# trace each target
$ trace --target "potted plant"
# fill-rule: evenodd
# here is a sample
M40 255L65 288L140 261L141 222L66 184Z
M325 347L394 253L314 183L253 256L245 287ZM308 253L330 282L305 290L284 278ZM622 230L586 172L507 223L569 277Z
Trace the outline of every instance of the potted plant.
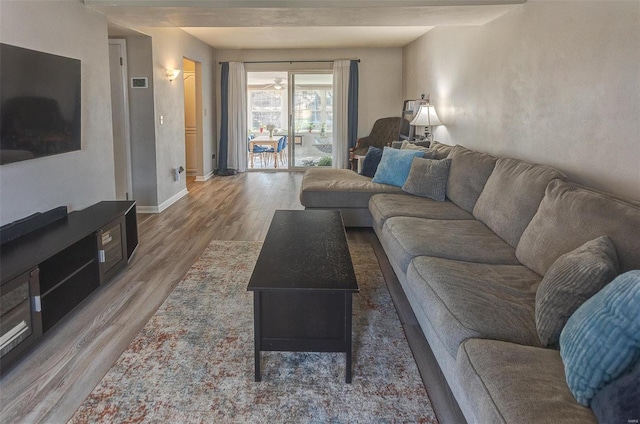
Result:
M274 133L275 127L275 125L273 124L268 124L266 127L269 133L270 138L272 138Z
M309 122L308 131L310 133L311 133L315 126L315 125L312 121L310 124Z

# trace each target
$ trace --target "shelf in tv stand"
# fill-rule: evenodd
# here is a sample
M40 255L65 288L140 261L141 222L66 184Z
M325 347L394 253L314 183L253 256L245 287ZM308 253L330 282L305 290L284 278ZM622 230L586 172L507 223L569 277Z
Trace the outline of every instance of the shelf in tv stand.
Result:
M35 269L39 277L36 282L32 278L29 300L34 328L41 329L28 338L28 343L19 343L0 358L0 369L4 369L16 360L45 333L59 322L101 285L109 281L128 264L138 244L136 206L134 201L112 201L98 203L83 210L70 213L66 218L58 220L3 245L0 251L0 268L2 296L8 293L8 288L15 285L14 281L23 281L25 273Z

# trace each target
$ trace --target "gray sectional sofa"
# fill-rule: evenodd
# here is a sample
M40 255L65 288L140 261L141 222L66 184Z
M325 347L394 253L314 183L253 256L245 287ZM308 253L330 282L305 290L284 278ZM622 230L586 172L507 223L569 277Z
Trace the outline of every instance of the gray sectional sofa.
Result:
M593 412L577 402L568 387L559 350L543 347L536 329L536 292L546 272L560 256L599 236L607 235L617 250L620 273L640 267L640 205L573 184L559 170L508 158L499 158L458 146L434 145L439 156L451 158L446 201L440 202L404 193L400 188L373 183L367 178L347 170L313 169L306 171L301 188L301 202L308 209L326 208L343 210L346 226L372 226L397 276L442 371L467 421L471 423L581 423L597 422Z

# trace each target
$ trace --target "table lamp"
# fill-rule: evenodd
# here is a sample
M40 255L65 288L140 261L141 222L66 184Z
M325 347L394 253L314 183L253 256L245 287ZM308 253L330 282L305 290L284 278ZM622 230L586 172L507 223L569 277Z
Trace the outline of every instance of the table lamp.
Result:
M410 123L410 125L417 126L425 126L425 139L429 141L433 141L433 136L431 130L432 126L442 125L442 123L438 117L434 106L430 104L421 105L415 117Z

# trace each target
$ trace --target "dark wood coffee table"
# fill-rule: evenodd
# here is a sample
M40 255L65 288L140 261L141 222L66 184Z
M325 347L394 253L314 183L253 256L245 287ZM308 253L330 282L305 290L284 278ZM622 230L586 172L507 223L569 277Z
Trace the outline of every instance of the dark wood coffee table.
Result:
M260 363L262 351L326 352L344 352L346 356L346 382L351 383L352 341L352 294L359 292L348 247L340 211L322 210L297 210L293 211L277 210L274 215L247 289L254 292L255 381L261 381Z

